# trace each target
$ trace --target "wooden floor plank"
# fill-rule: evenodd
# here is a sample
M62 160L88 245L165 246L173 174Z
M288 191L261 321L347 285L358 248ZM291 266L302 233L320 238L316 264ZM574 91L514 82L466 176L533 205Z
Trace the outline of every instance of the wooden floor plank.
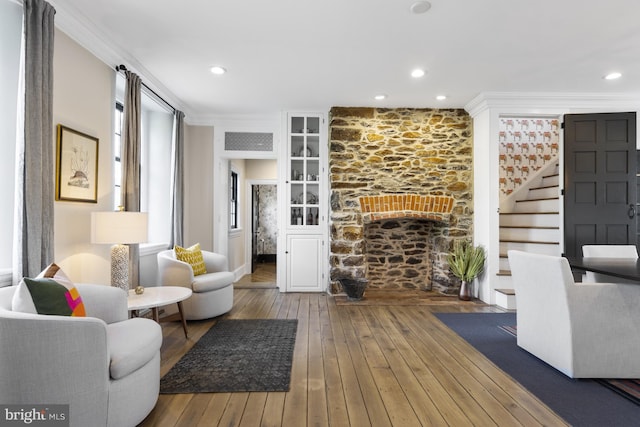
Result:
M243 414L246 406L249 395L246 391L241 393L231 393L228 401L221 418L217 425L226 426L239 426Z
M156 407L140 426L190 427L195 426L262 426L266 427L313 426L392 426L422 425L426 426L507 425L566 425L563 420L520 385L433 316L433 312L504 312L500 308L475 302L456 302L456 298L417 292L404 299L388 293L375 295L366 303L353 303L325 294L280 293L278 289L237 289L234 293L234 307L230 313L215 319L188 322L189 338L185 338L180 323L170 318L161 323L164 339L161 351L161 375L165 374L218 320L226 318L282 318L299 319L291 378L291 389L287 392L251 393L215 393L160 395Z
M331 322L329 311L328 297L325 295L319 299L319 321L321 342L322 360L324 372L325 391L327 408L327 412L329 425L338 426L344 426L349 425L349 420L343 387L342 379Z
M253 392L249 394L242 418L240 423L240 427L259 427L261 424L263 414L268 393L264 392Z
M368 364L362 347L353 324L346 309L338 310L338 315L340 319L349 351L360 389L364 401L364 405L368 413L370 420L374 420L376 424L381 426L392 425L383 400L378 389Z
M231 398L231 393L212 393L208 404L203 413L202 417L196 425L198 427L205 427L218 425Z
M331 330L333 337L334 349L338 363L339 373L344 395L346 408L350 426L364 426L371 425L371 421L365 405L364 399L357 376L354 362L351 356L340 318L339 312L333 299L327 300ZM333 383L337 385L338 380L336 378ZM336 405L340 402L333 401Z
M430 333L443 339L447 339L449 351L462 362L462 368L466 371L473 371L478 377L486 380L484 386L489 393L494 396L524 425L533 425L537 423L544 425L563 425L564 421L532 394L517 383L508 375L489 360L476 351L470 344L456 334L452 336L448 327L438 321L430 324ZM423 315L427 315L423 310L417 309Z
M308 379L307 388L308 402L314 402L308 405L307 418L307 425L317 426L320 427L329 425L327 404L326 389L322 343L319 300L327 298L323 295L317 294L311 294L309 300L308 352L307 363L308 370L307 375Z
M402 339L398 331L393 328L384 328L383 323L389 324L387 317L388 311L377 308L373 310L367 310L363 314L374 338L378 343L392 370L403 390L407 400L423 425L442 426L448 425L428 393L415 375L427 368L414 357L413 353L406 354L395 342Z
M393 370L364 318L363 312L371 310L367 307L348 307L347 312L359 341L373 378L390 420L393 425L412 426L417 426L421 424L396 377ZM395 360L404 364L399 358ZM384 334L382 330L377 331Z
M288 316L298 318L298 324L291 374L290 391L286 394L283 415L283 425L298 426L306 425L307 421L308 407L308 376L309 328L309 294L299 296L298 310L294 312L295 303L291 305Z

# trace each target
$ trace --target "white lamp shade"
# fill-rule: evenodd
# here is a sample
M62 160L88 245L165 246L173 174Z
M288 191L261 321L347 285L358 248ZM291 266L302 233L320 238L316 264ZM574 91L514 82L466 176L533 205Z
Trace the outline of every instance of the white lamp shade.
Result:
M92 212L91 223L91 242L99 244L128 244L143 243L147 241L148 237L148 214L140 212Z

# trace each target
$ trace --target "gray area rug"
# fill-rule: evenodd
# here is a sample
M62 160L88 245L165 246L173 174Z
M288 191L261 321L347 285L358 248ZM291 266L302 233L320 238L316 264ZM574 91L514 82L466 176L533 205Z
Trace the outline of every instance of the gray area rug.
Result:
M183 356L161 380L160 392L166 394L177 393L289 391L291 368L298 320L280 319L226 319L218 322Z

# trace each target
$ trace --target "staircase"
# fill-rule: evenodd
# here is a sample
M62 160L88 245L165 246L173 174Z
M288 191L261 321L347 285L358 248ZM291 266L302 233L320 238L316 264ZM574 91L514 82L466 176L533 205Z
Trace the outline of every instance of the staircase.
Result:
M561 255L560 241L559 188L559 178L558 165L554 166L527 190L517 196L513 208L508 212L500 212L499 219L500 256L498 277L500 285L496 292L501 296L495 300L500 301L513 300L513 306L505 307L510 309L515 308L515 300L511 283L511 274L507 256L507 252L513 249L542 254ZM509 295L513 298L503 298Z

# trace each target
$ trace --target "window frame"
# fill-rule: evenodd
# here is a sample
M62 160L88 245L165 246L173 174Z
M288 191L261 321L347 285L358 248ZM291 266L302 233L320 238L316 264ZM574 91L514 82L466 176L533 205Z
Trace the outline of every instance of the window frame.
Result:
M239 196L238 185L239 179L238 174L235 170L231 169L229 177L230 178L229 189L229 200L230 204L229 211L229 229L233 231L233 230L237 230L240 228L238 223L239 215Z
M118 210L122 203L122 195L121 191L122 185L122 132L124 117L124 105L120 102L116 100L115 111L115 123L120 123L120 128L114 127L113 163L113 187L114 185L113 198L114 210ZM116 141L119 141L119 148L117 145ZM115 179L120 175L120 180Z

